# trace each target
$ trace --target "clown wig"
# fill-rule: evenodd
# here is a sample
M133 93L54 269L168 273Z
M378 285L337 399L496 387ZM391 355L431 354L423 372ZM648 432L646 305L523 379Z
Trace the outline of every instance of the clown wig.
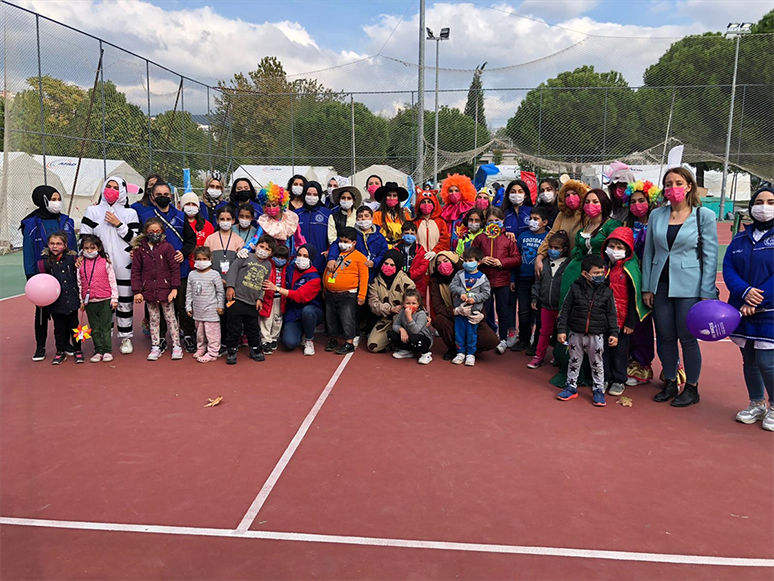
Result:
M474 204L477 192L471 180L466 176L458 174L447 175L447 178L442 181L441 196L445 206L448 204L449 188L456 185L459 189L461 194L461 201L467 202L472 205Z
M648 200L650 206L652 207L656 205L661 201L662 189L656 185L649 181L638 180L638 181L628 183L626 191L626 196L627 204L631 197L636 192L642 192Z
M286 189L272 182L269 182L266 187L260 190L257 196L257 200L261 207L265 207L269 203L278 202L280 206L283 210L287 208L289 203L289 196Z

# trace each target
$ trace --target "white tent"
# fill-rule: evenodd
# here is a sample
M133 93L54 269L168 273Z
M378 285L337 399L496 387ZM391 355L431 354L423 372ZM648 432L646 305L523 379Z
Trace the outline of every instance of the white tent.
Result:
M366 182L369 176L373 175L377 175L382 179L382 183L395 182L402 187L406 187L408 175L388 165L372 165L360 171L359 171L351 177L350 182L353 186L358 188L365 197L368 197L366 186Z
M267 185L270 181L286 188L288 182L293 175L303 175L307 180L320 182L324 189L328 180L336 173L334 168L330 166L310 166L248 165L241 165L232 173L231 184L235 179L246 178L252 182L256 190Z
M0 221L0 245L5 245L9 242L12 247L19 247L23 244L21 232L18 228L21 220L24 216L35 209L31 196L33 189L39 185L44 184L44 167L31 156L22 152L9 152L0 154ZM48 172L47 183L63 194L65 189L59 177L52 172ZM77 217L76 224L80 221Z

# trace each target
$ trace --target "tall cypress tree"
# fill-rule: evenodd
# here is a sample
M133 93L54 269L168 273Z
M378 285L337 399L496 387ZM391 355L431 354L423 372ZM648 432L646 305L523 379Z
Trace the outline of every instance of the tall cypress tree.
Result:
M464 111L464 115L478 121L479 126L486 126L484 106L484 96L481 78L482 73L487 62L476 68L469 88L466 105Z

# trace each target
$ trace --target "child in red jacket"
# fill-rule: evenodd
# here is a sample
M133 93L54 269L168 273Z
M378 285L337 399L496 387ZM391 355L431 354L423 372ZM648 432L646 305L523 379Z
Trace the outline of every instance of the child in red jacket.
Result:
M262 309L259 314L263 353L268 355L278 348L278 342L282 327L283 317L285 310L286 297L277 290L285 287L287 262L289 257L289 250L287 246L278 245L272 255L272 271L264 282L263 287L265 291Z
M508 329L515 326L515 309L509 306L511 271L521 265L521 257L516 244L506 234L504 226L504 215L501 209L496 207L490 207L486 214L486 225L484 233L475 238L471 246L481 249L485 257L481 265L481 270L489 280L491 288L491 295L485 305L485 311L487 315L487 323L498 332L500 342L497 347L497 352L501 354L505 352ZM492 320L495 309L497 316L497 324Z
M426 276L429 266L429 262L425 250L417 241L417 225L413 222L405 222L402 226L402 239L395 245L395 249L399 251L403 256L404 262L403 271L406 272L415 284L418 291L424 297L427 290L428 280Z

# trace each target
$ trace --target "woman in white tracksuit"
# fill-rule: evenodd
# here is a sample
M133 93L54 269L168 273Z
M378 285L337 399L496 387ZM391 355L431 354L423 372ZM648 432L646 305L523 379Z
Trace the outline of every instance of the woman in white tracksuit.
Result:
M112 176L105 182L99 204L86 208L81 223L80 234L94 234L100 238L111 261L115 274L119 297L116 312L116 324L118 335L122 340L120 350L122 354L130 354L133 349L131 338L133 334L133 296L131 288L130 259L131 241L140 229L139 219L134 209L127 207L127 183L120 177Z

